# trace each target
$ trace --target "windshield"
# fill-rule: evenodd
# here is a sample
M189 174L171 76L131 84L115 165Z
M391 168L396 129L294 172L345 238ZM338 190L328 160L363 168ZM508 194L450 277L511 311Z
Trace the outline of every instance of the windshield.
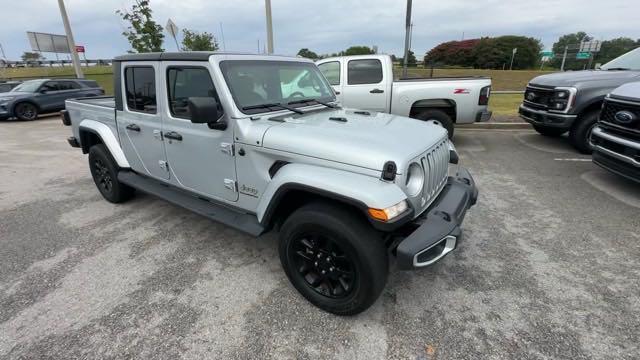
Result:
M316 66L312 63L288 61L234 60L227 60L220 64L224 76L237 106L243 113L252 114L281 109L267 106L260 107L260 105L271 104L285 104L292 103L291 107L301 107L315 104L298 101L304 99L316 99L320 101L335 101L332 90Z
M636 48L636 49L622 55L601 66L601 70L640 70L640 48Z
M29 80L31 81L26 81L15 87L12 91L13 92L30 92L32 93L37 91L37 90L43 82L42 80Z

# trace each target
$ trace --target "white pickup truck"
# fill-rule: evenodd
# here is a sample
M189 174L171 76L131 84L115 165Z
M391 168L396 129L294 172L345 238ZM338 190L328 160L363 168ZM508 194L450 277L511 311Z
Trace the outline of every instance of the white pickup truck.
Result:
M424 120L442 126L448 130L449 138L453 136L454 124L461 124L488 121L491 116L488 105L491 88L491 79L487 77L455 77L402 79L394 81L392 59L387 55L360 55L321 59L316 63L333 88L337 98L345 107L378 111Z

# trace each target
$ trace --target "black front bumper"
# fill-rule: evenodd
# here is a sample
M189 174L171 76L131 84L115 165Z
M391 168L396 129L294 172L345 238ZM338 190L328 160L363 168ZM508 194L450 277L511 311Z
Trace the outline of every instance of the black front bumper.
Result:
M478 195L478 190L472 177L466 169L461 168L455 177L449 177L448 181L439 196L427 210L410 224L406 225L414 227L413 231L399 243L396 249L397 264L399 269L406 270L428 266L440 260L451 251L455 249L461 238L461 225L468 209L476 203Z
M519 110L519 114L521 118L533 125L549 127L562 128L567 129L571 127L577 116L575 115L552 113L544 110L534 109L520 104Z

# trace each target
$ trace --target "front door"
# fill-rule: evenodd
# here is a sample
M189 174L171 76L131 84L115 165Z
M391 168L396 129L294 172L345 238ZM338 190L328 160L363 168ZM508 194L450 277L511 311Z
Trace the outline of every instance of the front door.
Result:
M171 175L171 181L181 187L200 194L210 198L237 201L238 197L236 181L236 173L233 146L233 130L231 125L223 130L211 129L208 124L195 124L190 121L190 114L187 101L191 97L213 97L220 103L208 66L203 66L202 62L191 64L180 62L163 62L164 88L167 93L167 106L163 109L165 146ZM219 119L210 119L214 122Z
M335 61L329 61L322 63L318 65L319 70L321 71L332 87L336 95L336 99L342 103L342 93L341 70L341 65L340 61Z
M346 107L357 109L373 110L383 112L387 112L387 97L391 95L386 91L382 64L380 60L376 59L353 59L347 61L347 75L346 83L342 87L343 99L342 103Z
M117 113L118 131L123 149L126 154L132 168L139 173L164 180L169 180L169 173L165 153L162 132L162 116L158 111L158 100L160 100L156 95L156 84L160 83L158 79L158 62L136 62L136 66L127 66L122 69L122 93L124 98L123 111Z

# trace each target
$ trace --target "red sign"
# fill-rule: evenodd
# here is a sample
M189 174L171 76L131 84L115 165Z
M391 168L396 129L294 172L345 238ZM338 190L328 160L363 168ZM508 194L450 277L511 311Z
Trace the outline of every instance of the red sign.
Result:
M79 53L84 53L85 51L85 47L81 45L78 45L74 48L76 48L76 52Z

